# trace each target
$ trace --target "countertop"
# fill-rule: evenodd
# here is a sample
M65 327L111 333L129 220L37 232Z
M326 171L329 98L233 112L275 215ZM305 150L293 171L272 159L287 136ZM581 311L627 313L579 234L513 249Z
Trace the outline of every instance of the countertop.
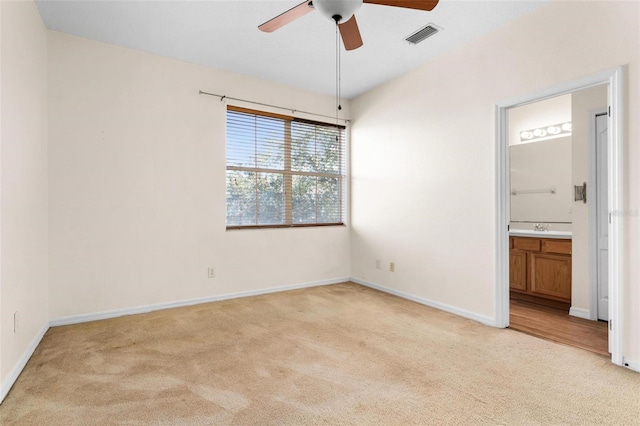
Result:
M562 239L572 239L572 231L552 231L554 230L546 231L523 230L521 229L512 229L508 232L510 236L531 237L543 238Z

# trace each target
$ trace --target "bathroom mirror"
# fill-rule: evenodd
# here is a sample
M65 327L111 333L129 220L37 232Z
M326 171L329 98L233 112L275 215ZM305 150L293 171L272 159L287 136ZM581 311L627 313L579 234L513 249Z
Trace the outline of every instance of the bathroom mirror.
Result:
M511 222L523 222L572 223L571 212L573 196L573 190L571 176L571 136L509 146L510 162Z

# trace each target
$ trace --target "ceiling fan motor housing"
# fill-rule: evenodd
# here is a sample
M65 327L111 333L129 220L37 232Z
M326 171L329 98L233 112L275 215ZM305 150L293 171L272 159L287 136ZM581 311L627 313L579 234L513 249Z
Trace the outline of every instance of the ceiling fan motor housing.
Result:
M321 13L325 17L337 23L342 23L348 21L361 6L364 0L313 0L313 7Z

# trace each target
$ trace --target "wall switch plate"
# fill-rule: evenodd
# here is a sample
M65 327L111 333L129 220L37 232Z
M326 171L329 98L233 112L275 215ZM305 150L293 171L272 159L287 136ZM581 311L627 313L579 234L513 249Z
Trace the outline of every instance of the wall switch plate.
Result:
M390 272L395 272L395 262L390 262L389 268Z
M215 268L209 267L208 270L208 278L215 278L216 276L215 272Z
M376 269L381 269L381 261L382 260L378 259L376 261Z

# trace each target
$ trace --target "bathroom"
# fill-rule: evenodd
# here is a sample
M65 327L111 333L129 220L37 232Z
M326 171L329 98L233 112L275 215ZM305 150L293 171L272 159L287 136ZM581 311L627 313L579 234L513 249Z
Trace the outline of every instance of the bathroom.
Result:
M608 85L603 84L509 109L509 177L510 199L509 243L510 255L509 270L511 299L555 309L567 316L593 321L608 321L607 276L607 119Z

